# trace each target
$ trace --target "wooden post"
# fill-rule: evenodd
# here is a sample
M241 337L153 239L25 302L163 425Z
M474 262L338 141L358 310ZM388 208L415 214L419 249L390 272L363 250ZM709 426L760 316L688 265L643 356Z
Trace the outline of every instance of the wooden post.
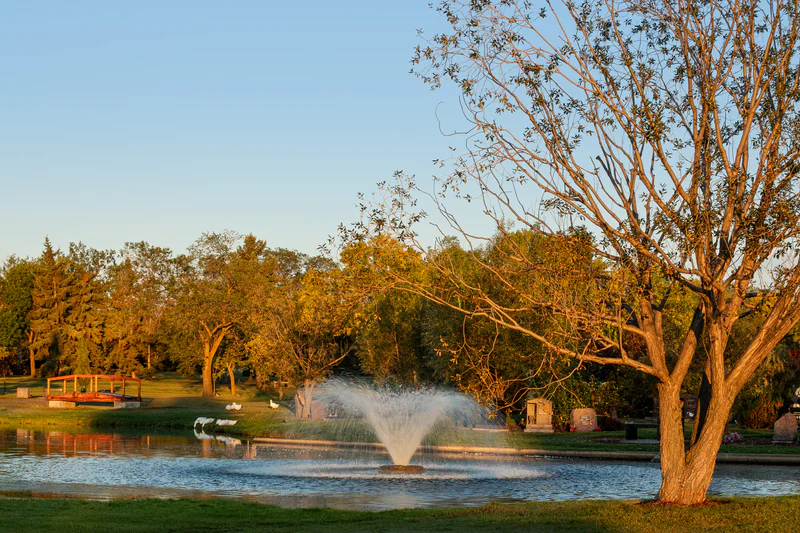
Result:
M114 392L114 380L110 380L110 393L113 394Z
M77 380L77 376L74 376L73 389L73 395L74 397L77 393L78 389L77 384L78 386Z
M141 380L139 380L138 383L138 392L137 397L141 402Z
M50 396L51 378L48 378L47 381L47 397L49 400Z
M122 379L122 393L121 391L122 396L122 400L126 399L125 398L125 391L126 381L124 377Z

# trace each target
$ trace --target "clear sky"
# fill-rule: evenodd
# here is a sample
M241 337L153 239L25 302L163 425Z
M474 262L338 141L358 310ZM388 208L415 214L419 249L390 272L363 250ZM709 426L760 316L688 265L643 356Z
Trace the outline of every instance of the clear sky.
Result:
M458 104L452 93L433 92L408 72L418 27L431 34L442 22L425 0L361 0L286 2L259 0L229 2L190 0L111 2L104 0L41 1L5 0L0 8L0 261L9 255L38 256L46 235L62 250L73 240L101 249L119 249L127 241L143 240L181 252L203 232L229 229L266 239L269 245L314 253L340 223L357 220L356 197L401 168L424 179L434 173L433 158L446 156L451 140L440 134L436 107L446 129L458 127Z

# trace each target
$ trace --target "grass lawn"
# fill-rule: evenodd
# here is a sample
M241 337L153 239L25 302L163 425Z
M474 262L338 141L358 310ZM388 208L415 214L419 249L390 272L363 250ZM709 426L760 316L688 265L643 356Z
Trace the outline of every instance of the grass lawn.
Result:
M0 499L0 532L27 533L77 531L83 533L104 532L189 532L206 531L239 533L253 531L344 533L361 532L455 532L490 531L494 533L513 532L605 533L610 532L760 532L795 532L800 530L800 497L740 498L700 507L684 508L616 501L552 502L507 505L493 504L477 508L372 512L343 511L328 509L285 509L256 503L226 500L125 500L109 502L95 502L78 500Z
M201 398L201 381L197 378L188 378L172 373L162 373L142 383L142 393L147 402L144 407L137 409L117 409L83 406L71 409L50 409L43 398L47 381L21 377L0 379L0 403L0 425L41 429L51 428L93 431L107 429L149 432L163 430L190 431L198 416L237 419L237 425L225 428L224 433L247 437L263 436L367 442L376 441L371 431L362 421L297 421L288 408L292 402L290 391L277 410L268 408L268 400L278 400L277 394L258 390L252 380L237 385L238 396L233 397L227 387L218 387L219 397ZM624 438L624 431L585 433L528 434L522 433L497 433L459 429L449 429L428 438L425 444L442 444L571 450L658 451L658 444L617 443ZM722 447L720 451L731 453L800 453L800 446L776 446L769 443L773 432L769 430L740 430L748 442ZM16 399L16 387L30 387L34 399ZM655 429L642 429L638 431L642 439L655 439ZM234 401L243 405L242 411L226 411L225 406ZM687 426L687 438L691 431Z

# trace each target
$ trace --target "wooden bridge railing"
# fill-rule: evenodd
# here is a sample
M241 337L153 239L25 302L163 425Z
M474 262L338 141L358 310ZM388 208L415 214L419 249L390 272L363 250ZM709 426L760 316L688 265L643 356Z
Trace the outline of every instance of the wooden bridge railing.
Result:
M125 399L126 385L127 382L133 382L137 384L137 394L134 398L141 401L141 379L130 377L111 375L83 374L72 374L74 375L59 376L47 378L47 399L51 399L51 383L62 381L62 396L67 394L67 384L72 381L73 387L72 395L85 394L91 396L97 396L100 394L98 386L100 380L109 381L110 383L108 395L115 395L115 383L121 382L120 396ZM83 380L90 379L90 390L83 393L78 393L78 380Z

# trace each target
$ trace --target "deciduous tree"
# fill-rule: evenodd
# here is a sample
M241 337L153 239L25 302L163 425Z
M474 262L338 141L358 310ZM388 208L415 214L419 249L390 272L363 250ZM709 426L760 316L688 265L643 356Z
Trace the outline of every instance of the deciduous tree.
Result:
M351 352L352 344L348 337L350 315L355 301L348 297L348 291L340 271L331 262L318 258L310 258L305 261L307 267L303 272L279 281L269 297L262 300L253 317L257 332L248 344L251 361L262 374L275 376L280 380L287 379L303 385L297 392L296 399L300 410L298 417L308 419L311 415L313 392L316 385L321 380Z
M564 265L550 272L551 293L515 280L520 270L541 268L535 257L512 251L507 264L518 264L510 271L482 263L518 300L510 302L462 279L446 262L436 263L446 283L428 296L455 310L486 317L500 326L527 334L563 357L629 367L657 379L660 402L660 461L663 479L658 498L666 503L693 504L704 502L723 434L736 396L774 347L800 319L800 272L797 249L800 232L800 67L800 7L795 0L741 1L592 0L555 2L443 0L438 7L448 27L419 47L413 60L415 72L434 88L450 82L460 90L462 107L471 127L464 155L443 164L449 169L432 199L467 243L476 241L440 199L447 194L476 201L502 232L511 222L533 232L555 236L570 227L585 226L592 240L575 239L576 254L589 253L604 265L587 278ZM413 223L422 217L413 207L413 181L400 182L390 203L366 209L375 230L395 229L406 242L414 242ZM706 368L707 392L693 443L685 448L679 395L692 364ZM671 294L676 286L692 293L697 302L678 343L667 343L664 317L673 312ZM737 321L756 312L764 319L736 354L726 350ZM558 327L545 336L518 319L538 307L559 316ZM641 353L626 350L633 337L647 348ZM463 308L464 299L481 305Z
M202 368L203 396L214 396L213 378L215 362L223 342L235 327L249 318L254 295L259 293L259 286L270 282L274 264L265 254L266 244L250 236L243 240L239 235L231 232L205 234L190 248L188 256L180 259L183 265L176 286L176 293L170 315L170 322L177 335L173 337L171 345L172 355L183 362L184 368L198 365Z

